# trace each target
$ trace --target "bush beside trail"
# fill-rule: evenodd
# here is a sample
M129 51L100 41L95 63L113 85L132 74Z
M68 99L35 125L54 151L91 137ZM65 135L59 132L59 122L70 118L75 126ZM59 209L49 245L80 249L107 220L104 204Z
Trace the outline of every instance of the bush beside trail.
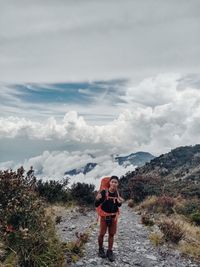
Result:
M30 267L39 267L46 266L51 267L62 266L65 259L63 245L58 239L55 229L56 220L47 212L49 206L54 204L69 205L69 203L82 204L84 205L93 204L95 195L94 185L82 183L73 183L72 188L68 188L68 178L61 181L50 180L48 181L37 180L33 174L33 170L25 173L23 166L15 171L11 170L0 171L0 265L3 266L9 263L11 266Z
M36 190L38 193L40 197L44 198L47 202L52 203L63 203L65 204L71 202L75 202L79 205L93 205L95 200L95 186L92 184L83 183L79 182L75 183L72 184L71 188L68 187L68 179L66 178L62 181L54 181L56 180L42 181L41 179L36 182Z
M199 261L200 261L200 227L199 229L200 221L200 199L195 197L190 199L186 199L180 195L176 197L172 197L168 195L159 195L161 196L151 195L153 196L148 196L141 202L136 205L133 205L133 209L138 212L141 216L141 221L144 225L152 227L152 232L149 237L152 242L157 245L162 245L164 241L172 245L180 250L184 255L192 257Z
M50 266L48 267L62 266L64 258L62 247L55 233L54 224L49 216L47 216L45 212L45 204L38 196L38 194L35 190L35 178L31 179L24 175L24 170L22 166L15 172L11 170L1 171L0 172L0 238L3 248L3 252L0 258L2 266L9 264L12 266L18 266L27 267L31 266L35 267Z

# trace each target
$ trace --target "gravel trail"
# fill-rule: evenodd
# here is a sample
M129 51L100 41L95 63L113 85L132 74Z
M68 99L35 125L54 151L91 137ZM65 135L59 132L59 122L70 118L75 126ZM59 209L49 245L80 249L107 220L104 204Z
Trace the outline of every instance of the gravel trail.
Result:
M113 263L106 259L99 258L97 254L98 248L97 238L99 230L99 223L92 228L89 240L85 245L84 252L84 256L71 266L75 267L79 266L86 267L91 267L95 266L100 267L112 266L121 267L135 266L146 267L200 267L200 264L192 262L192 261L181 256L179 252L164 245L156 247L152 244L148 237L150 232L145 226L140 223L140 215L136 214L132 209L128 207L126 201L121 208L121 214L118 220L118 225L117 234L115 235L115 239L113 249L116 259ZM78 212L78 210L74 210L71 214L67 213L62 215L63 219L61 223L57 225L58 234L60 235L61 240L66 241L72 240L76 231L80 232L84 232L90 224L94 224L96 218L96 214L94 210L88 210L85 215ZM107 250L107 243L108 233L106 233L104 240L104 246Z

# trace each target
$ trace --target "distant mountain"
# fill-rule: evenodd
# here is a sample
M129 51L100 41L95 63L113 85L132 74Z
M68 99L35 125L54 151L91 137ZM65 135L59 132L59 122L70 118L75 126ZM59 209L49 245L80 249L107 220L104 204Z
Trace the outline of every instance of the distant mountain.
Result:
M141 151L139 152L129 154L131 155L123 156L119 156L115 157L115 161L117 161L119 165L124 165L122 166L126 167L130 165L138 166L139 167L143 165L147 162L148 162L154 158L156 158L153 155L147 152L143 152Z
M163 177L166 177L171 180L187 179L200 180L200 144L193 146L184 146L178 147L165 154L162 154L158 157L156 157L149 162L148 162L141 168L135 171L142 174L146 173L159 175Z
M80 168L69 170L71 171L67 171L63 174L68 175L73 175L71 176L76 175L80 173L81 173L85 174L89 172L96 167L97 163L87 163L86 165Z
M137 152L126 156L117 156L111 155L111 156L115 162L116 162L120 165L126 168L126 167L131 165L136 166L141 166L148 162L155 157L154 156L147 152ZM63 174L68 175L72 175L70 176L76 175L81 173L86 174L94 169L98 164L99 163L90 162L85 165L85 166L67 171ZM92 155L90 156L94 159L95 157Z

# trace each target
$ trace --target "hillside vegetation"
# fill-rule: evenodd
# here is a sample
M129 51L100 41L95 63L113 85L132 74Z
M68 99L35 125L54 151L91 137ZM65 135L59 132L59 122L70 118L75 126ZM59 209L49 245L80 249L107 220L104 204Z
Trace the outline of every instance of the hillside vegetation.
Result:
M143 224L150 226L157 225L160 229L149 237L156 244L162 244L162 242L167 242L176 245L184 254L200 260L200 145L179 147L170 151L169 153L163 154L153 159L148 163L141 167L137 168L133 172L129 172L121 178L122 193L126 199L130 199L128 204L141 214L141 220Z
M138 202L142 201L146 196L154 194L156 195L167 194L171 196L176 196L180 194L184 197L188 198L195 197L200 198L200 145L191 146L179 147L175 149L168 153L160 155L160 156L153 159L142 167L136 168L134 172L129 172L121 178L121 184L123 193L125 198L134 198L135 201Z
M59 182L51 180L45 182L41 180L37 180L34 175L26 175L23 166L16 171L8 170L4 171L0 171L0 266L5 267L41 267L45 266L52 267L59 267L63 266L65 259L66 244L62 244L57 237L55 229L55 224L58 219L54 220L48 210L49 206L54 203L58 203L67 205L72 202L83 205L94 203L94 186L83 183L75 183L70 190L67 186L68 181Z

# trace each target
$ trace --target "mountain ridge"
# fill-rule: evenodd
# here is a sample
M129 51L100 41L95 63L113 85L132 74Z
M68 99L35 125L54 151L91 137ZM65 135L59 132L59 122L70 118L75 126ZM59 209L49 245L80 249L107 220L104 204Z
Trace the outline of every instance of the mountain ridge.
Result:
M154 194L159 194L159 190L165 190L167 193L172 195L183 194L194 195L200 197L200 143L195 145L187 146L181 146L173 149L169 152L156 157L148 162L146 162L144 166L138 167L133 171L131 173L130 171L121 177L121 182L124 193L128 197L134 189L135 183L145 183L146 189L149 185L149 190L148 195L152 189Z
M115 155L117 156L112 155L113 161L118 163L121 166L126 167L131 165L136 166L141 166L148 162L152 159L154 158L154 156L148 152L138 151L139 152L132 153L125 156ZM98 164L99 163L95 162L95 156L92 155L92 160L93 158L94 162L89 162L85 165L78 168L75 168L71 170L65 172L64 175L76 175L81 173L86 174L94 169Z

